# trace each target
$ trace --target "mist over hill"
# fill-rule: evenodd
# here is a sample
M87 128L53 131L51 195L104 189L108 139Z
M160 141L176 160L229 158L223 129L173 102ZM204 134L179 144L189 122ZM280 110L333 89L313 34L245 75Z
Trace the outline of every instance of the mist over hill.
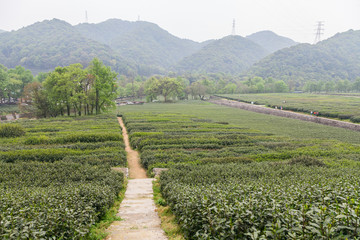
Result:
M11 69L19 64L35 73L53 70L57 66L64 66L75 63L81 63L86 67L93 58L97 57L114 70L122 74L130 76L138 75L149 76L156 74L164 75L171 71L179 74L188 72L205 73L223 73L236 75L270 77L281 80L298 82L341 79L347 79L352 80L360 76L360 31L351 30L334 36L315 45L307 44L299 44L288 38L280 36L270 31L263 31L250 35L245 38L238 36L230 36L217 40L209 40L201 43L176 37L155 24L142 21L130 22L117 19L112 19L96 24L90 24L86 23L73 26L62 20L55 19L39 22L15 31L7 32L0 32L0 63Z
M328 39L320 42L315 45L307 44L301 44L288 48L280 50L268 56L254 65L248 72L249 75L255 75L263 77L272 77L278 79L299 81L302 82L310 80L322 80L347 79L352 80L360 76L360 31L349 30L343 33L339 33Z
M120 71L130 65L118 55L108 46L84 37L71 25L63 21L56 19L39 22L16 31L2 33L0 36L0 63L11 69L17 65L21 65L35 73L42 71L48 71L53 69L57 66L64 66L75 63L80 63L86 66L94 57L98 57L106 64L111 66Z
M248 68L257 61L266 56L269 52L257 44L247 39L240 36L227 36L227 37L211 42L200 50L192 55L183 59L175 68L178 72L193 72L216 73L222 72L232 74L239 74Z
M6 32L6 31L0 29L0 34Z
M277 34L271 31L261 31L250 35L246 37L264 48L269 52L272 53L284 48L286 48L299 44L292 40L292 39L277 35Z
M133 61L140 65L147 65L153 67L159 67L163 69L166 69L175 64L183 58L192 54L202 48L203 44L193 41L179 38L172 35L157 25L149 22L140 21L134 22L124 21L117 19L111 19L98 24L80 24L74 27L84 36L108 45L126 59Z

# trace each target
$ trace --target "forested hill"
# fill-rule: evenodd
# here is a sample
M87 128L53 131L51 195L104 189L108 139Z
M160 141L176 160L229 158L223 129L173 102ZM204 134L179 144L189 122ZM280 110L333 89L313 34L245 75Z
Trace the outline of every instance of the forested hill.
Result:
M227 37L211 42L196 53L184 59L176 66L176 70L180 72L192 72L215 73L224 72L222 73L238 74L249 68L253 64L262 58L266 56L269 52L257 44L248 39L238 36L227 36Z
M249 70L248 75L254 75L264 77L272 77L278 79L289 80L293 80L297 82L303 82L311 80L331 80L339 78L352 80L360 76L360 30L355 31L350 30L343 33L339 33L334 36L315 45L305 44L300 44L286 49L280 50L269 56L257 63Z
M6 32L6 31L0 29L0 34Z
M80 24L75 27L82 35L97 41L107 44L126 59L133 61L140 65L147 65L151 67L158 67L166 69L175 64L183 58L192 54L200 49L203 45L193 41L179 38L172 35L157 25L152 23L142 21L132 22L115 19L111 19L98 24Z
M0 63L11 69L17 65L21 65L35 73L42 71L52 70L57 66L66 66L75 63L80 63L87 66L94 57L98 57L106 64L121 72L130 65L118 55L108 46L84 37L71 25L62 20L53 19L40 22L34 24L16 31L8 32L0 34Z
M284 48L287 48L295 45L299 43L297 43L291 39L286 37L280 36L271 31L261 31L250 35L246 37L264 48L269 52L272 53Z

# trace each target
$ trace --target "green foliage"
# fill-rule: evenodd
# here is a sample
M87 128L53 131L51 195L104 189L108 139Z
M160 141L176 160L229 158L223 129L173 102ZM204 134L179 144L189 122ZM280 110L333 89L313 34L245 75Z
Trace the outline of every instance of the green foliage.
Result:
M118 71L125 73L127 68L133 68L133 66L123 59L107 45L91 40L81 35L74 27L67 23L57 19L39 22L19 30L0 35L0 62L11 68L21 65L31 70L35 73L42 72L48 72L58 66L67 66L76 63L80 63L87 66L94 57L98 57L108 65L110 65Z
M306 167L297 165L253 163L244 165L240 164L230 164L195 166L183 165L175 166L160 176L161 191L163 196L178 220L188 239L338 239L354 239L359 237L360 233L358 226L359 212L359 171L354 169L337 169L312 166Z
M297 112L301 112L309 114L312 112L319 112L319 116L326 117L343 119L349 119L353 122L356 122L356 116L360 114L360 109L359 98L356 96L337 95L311 94L246 94L236 95L222 94L218 96L249 103L253 102L260 105L265 105L273 108L282 106L284 110L288 110Z
M183 58L190 55L200 49L204 45L193 41L179 38L172 35L155 24L143 21L132 22L119 20L120 19L110 19L106 21L98 24L81 24L74 27L83 35L94 40L108 45L122 56L130 61L136 62L139 66L138 70L140 75L151 76L149 75L162 73L166 69L175 64Z
M90 228L97 222L104 217L107 211L118 197L119 192L123 189L124 179L124 174L110 170L112 166L126 166L126 156L119 126L116 118L112 115L98 115L73 118L58 118L35 120L19 120L17 124L26 129L27 135L14 138L2 138L0 142L0 232L0 239L88 239Z
M19 109L18 105L12 104L11 105L3 104L4 105L0 105L0 115L6 115L14 113L20 113L20 109Z
M23 92L24 86L30 83L34 80L32 73L21 66L17 66L13 69L8 69L2 65L0 63L0 103L4 103L5 98L7 103L15 103L17 98L19 98Z
M246 37L264 48L269 52L272 53L282 49L290 47L296 45L297 43L290 39L285 37L280 36L270 31L261 31L250 35Z
M25 130L21 125L17 124L1 124L0 127L0 137L5 138L15 137L19 137L25 135Z
M113 107L116 96L116 80L117 74L112 71L110 67L106 67L100 60L94 58L87 70L84 70L81 64L75 64L65 67L58 67L52 72L47 77L43 84L38 83L27 86L25 93L29 98L31 104L34 103L40 117L64 115L66 113L69 117L72 111L80 116L83 114L86 115L93 114L94 110L97 115L109 107Z
M156 167L166 167L170 169L160 175L161 192L164 199L158 199L158 204L167 205L171 208L187 239L357 239L360 235L358 226L359 212L359 157L360 149L358 145L345 143L345 135L341 137L341 141L329 140L335 138L331 133L322 134L322 139L311 139L322 131L317 125L312 124L311 133L308 137L300 135L307 124L302 122L296 125L295 121L283 121L279 118L270 119L266 116L260 116L264 129L271 129L272 122L285 128L288 123L293 137L282 137L275 133L271 134L244 127L253 124L258 115L235 109L227 109L200 102L189 104L179 104L175 107L165 104L159 108L156 104L149 104L138 108L122 107L122 114L129 133L131 145L140 151L142 165L149 169ZM230 124L220 124L225 118ZM337 130L339 135L344 131ZM356 132L350 132L356 136Z
M0 235L2 239L16 239L25 237L29 239L46 239L51 238L62 239L81 239L88 234L90 227L105 214L106 209L112 206L113 203L122 187L123 179L123 174L116 172L110 172L109 167L93 167L76 163L55 163L51 164L35 163L24 163L12 164L0 163L0 200L2 203L0 207L1 213Z
M164 97L164 101L167 102L168 101L168 97L171 96L175 97L181 95L181 94L184 89L184 87L179 80L179 79L164 77L158 78L154 77L149 78L145 83L145 94L147 94L147 99L150 101L157 98L158 95L162 95Z
M176 69L180 72L192 72L215 73L223 72L222 73L238 74L243 72L256 62L267 55L268 53L265 49L248 39L238 36L229 36L222 39L214 41L203 47L202 49L190 56L186 57L176 65Z
M297 85L303 87L308 80L319 82L320 80L329 81L339 79L345 79L354 80L360 76L359 61L360 49L357 43L360 41L360 31L349 30L343 33L339 33L334 36L315 45L305 44L299 44L293 47L280 50L256 63L248 72L248 75L262 76L263 78L272 77L276 79L281 79L288 83L294 81Z
M360 116L353 116L349 119L353 122L356 123L360 123Z

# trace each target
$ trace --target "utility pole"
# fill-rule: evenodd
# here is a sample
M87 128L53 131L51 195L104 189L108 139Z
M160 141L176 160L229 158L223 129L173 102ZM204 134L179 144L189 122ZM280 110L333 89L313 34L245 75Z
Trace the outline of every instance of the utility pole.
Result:
M316 30L314 44L319 43L317 42L321 41L321 35L325 34L324 33L324 22L322 21L318 21L317 25L317 29Z
M231 36L232 34L233 36L236 35L235 21L235 19L233 19L232 32Z

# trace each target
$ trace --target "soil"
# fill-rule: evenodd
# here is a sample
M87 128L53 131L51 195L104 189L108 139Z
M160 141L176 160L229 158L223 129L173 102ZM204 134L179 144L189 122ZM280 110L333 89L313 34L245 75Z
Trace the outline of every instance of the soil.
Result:
M128 135L127 130L125 126L121 117L118 117L118 120L121 127L125 146L125 150L127 153L127 157L129 172L129 177L133 179L142 179L147 178L145 169L141 167L141 165L139 161L139 156L138 152L132 149L131 148Z
M160 226L161 222L156 210L156 209L153 199L153 194L152 183L155 179L146 177L146 171L140 166L138 152L131 149L127 132L121 117L118 119L123 131L123 135L127 157L130 176L125 194L125 197L121 204L117 215L121 217L122 221L115 221L108 229L109 234L106 240L166 240L167 238Z

